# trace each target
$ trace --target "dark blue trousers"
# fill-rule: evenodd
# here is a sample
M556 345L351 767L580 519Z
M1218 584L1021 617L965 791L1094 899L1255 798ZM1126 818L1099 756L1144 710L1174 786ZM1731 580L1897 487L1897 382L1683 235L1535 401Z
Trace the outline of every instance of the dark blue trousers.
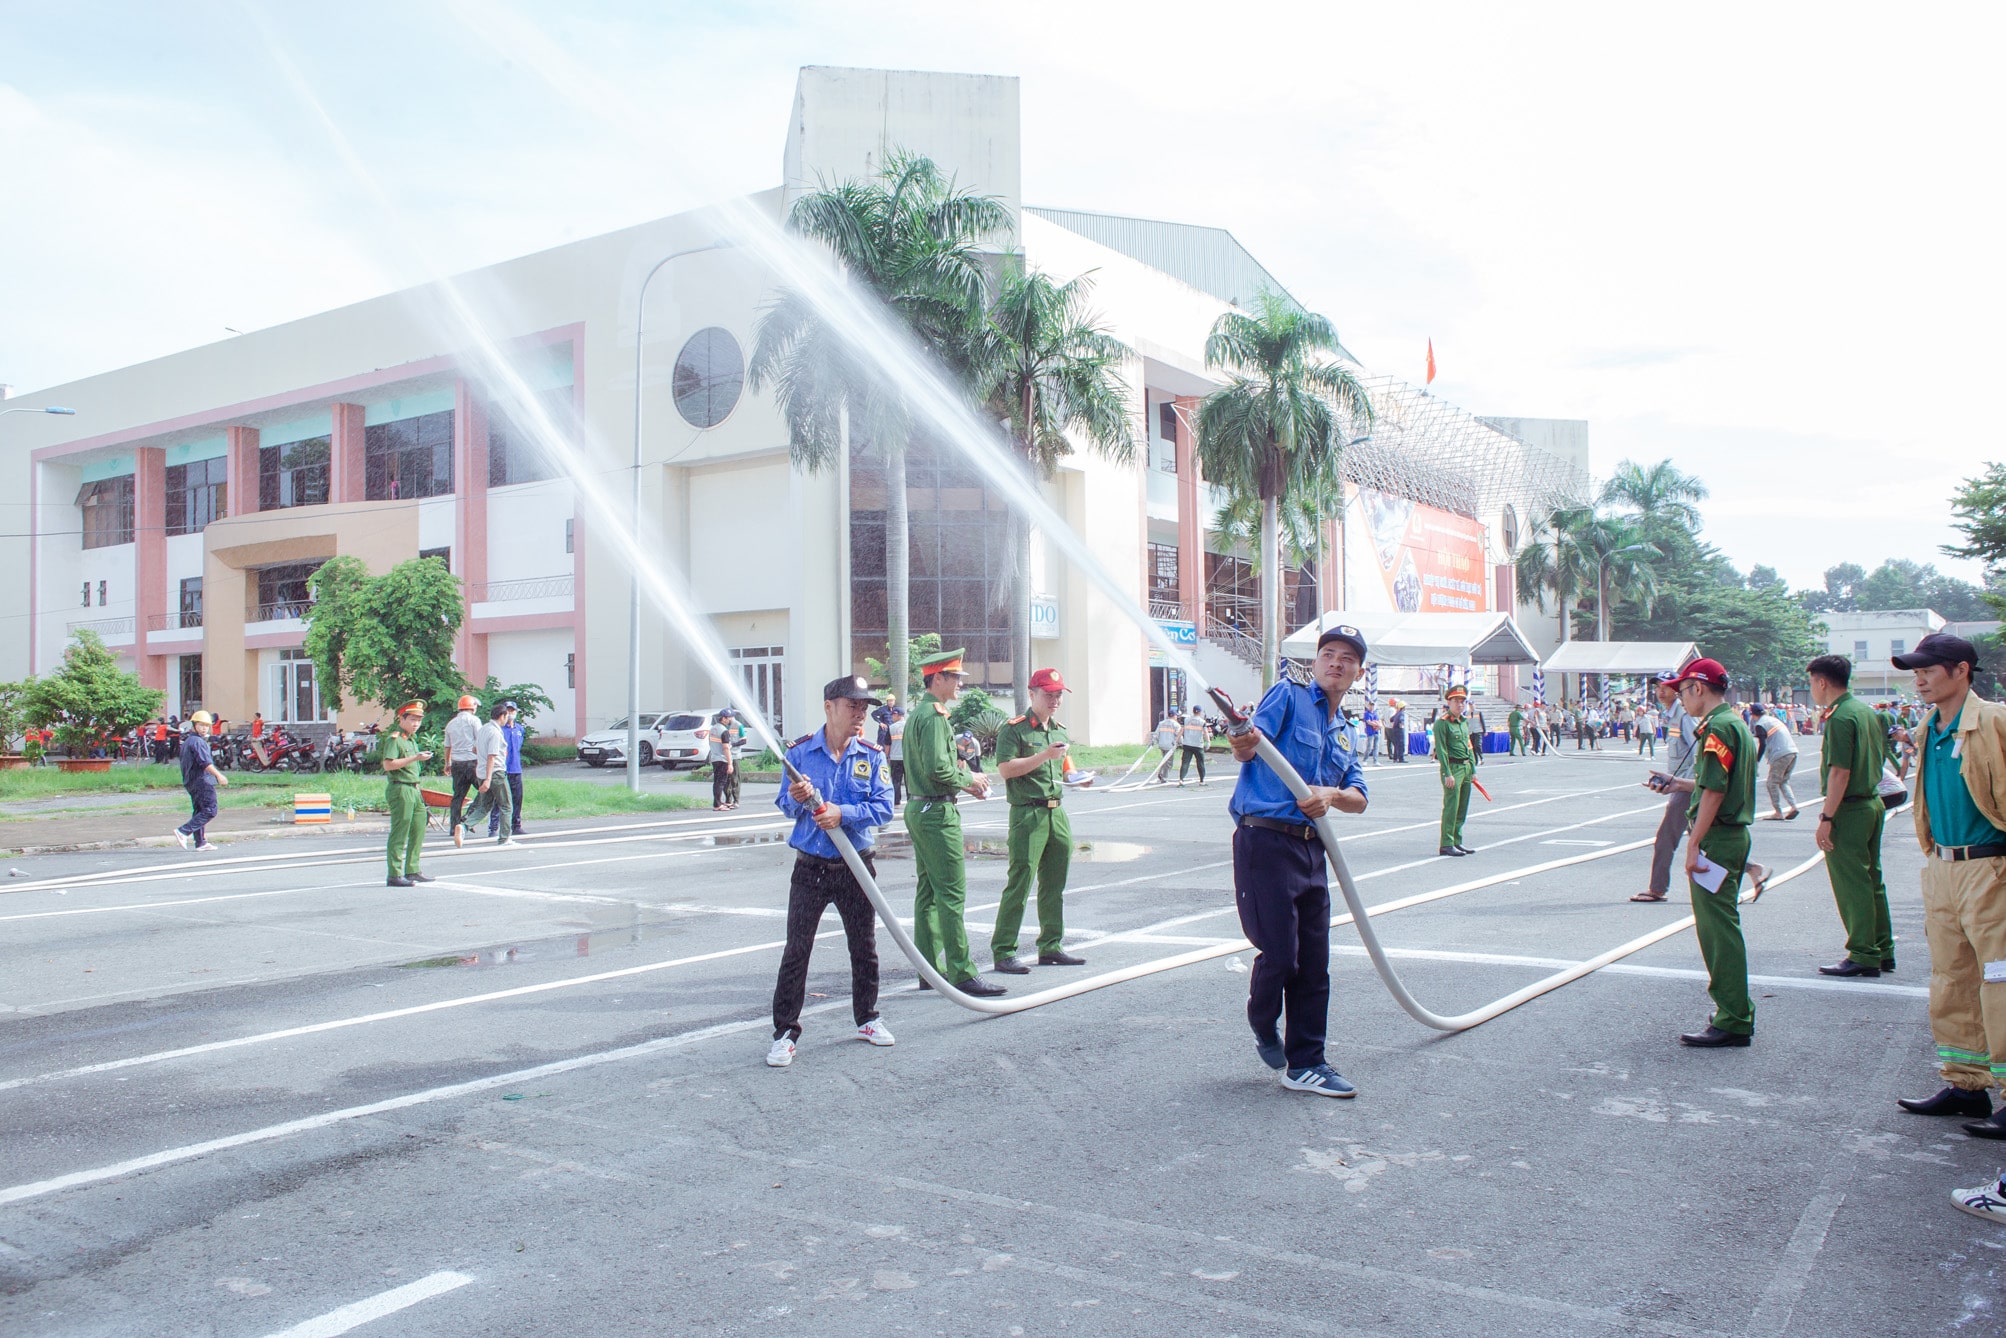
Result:
M188 786L188 791L192 808L191 819L177 830L192 837L198 846L206 843L205 827L217 816L218 808L216 785L206 777L202 783Z
M1233 839L1233 865L1237 907L1244 934L1257 950L1251 973L1247 1015L1251 1027L1262 1036L1273 1032L1286 1013L1286 1027L1282 1034L1289 1069L1303 1069L1324 1063L1330 985L1329 962L1330 901L1322 842L1308 841L1261 828L1238 827Z

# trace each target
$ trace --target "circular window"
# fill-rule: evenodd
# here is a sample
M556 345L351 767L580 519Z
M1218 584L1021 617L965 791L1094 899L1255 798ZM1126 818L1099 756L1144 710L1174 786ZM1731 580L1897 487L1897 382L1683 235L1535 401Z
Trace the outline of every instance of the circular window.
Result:
M740 345L730 332L716 326L700 330L685 344L676 361L671 385L676 406L687 422L702 430L716 426L729 415L741 394L744 378L744 364Z

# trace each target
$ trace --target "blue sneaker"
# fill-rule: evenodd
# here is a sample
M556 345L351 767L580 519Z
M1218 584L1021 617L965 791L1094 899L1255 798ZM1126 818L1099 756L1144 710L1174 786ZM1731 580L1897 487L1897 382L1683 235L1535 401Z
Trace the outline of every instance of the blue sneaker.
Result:
M1282 1078L1282 1085L1288 1088L1336 1098L1350 1098L1356 1096L1356 1088L1326 1063L1304 1069L1287 1069Z
M1273 1029L1265 1032L1255 1031L1255 1040L1257 1051L1263 1062L1272 1069L1281 1070L1286 1067L1286 1057L1283 1043Z

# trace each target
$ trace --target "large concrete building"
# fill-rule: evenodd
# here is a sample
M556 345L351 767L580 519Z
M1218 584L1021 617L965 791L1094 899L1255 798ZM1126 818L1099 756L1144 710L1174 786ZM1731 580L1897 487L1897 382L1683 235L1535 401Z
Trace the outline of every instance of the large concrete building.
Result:
M885 508L903 504L911 522L912 628L968 648L977 681L1009 683L1008 532L1002 501L960 457L920 441L910 456L905 499L887 498L881 460L863 447L822 473L796 468L774 399L746 388L746 353L779 279L747 249L710 250L732 211L698 210L516 259L457 279L450 297L476 303L512 370L507 394L450 320L441 287L391 295L34 393L19 405L66 404L77 417L9 419L0 482L28 504L26 533L1 540L10 571L0 611L20 633L0 644L0 678L49 670L75 629L95 629L178 711L203 703L233 719L326 720L334 715L303 652L308 575L328 557L351 553L377 571L420 555L437 555L462 580L468 603L459 656L470 678L539 683L557 703L544 733L574 736L624 714L628 691L628 563L577 479L607 480L624 507L639 402L642 535L666 555L756 697L789 729L816 719L819 683L885 653ZM1204 338L1220 314L1282 285L1224 230L1023 205L1017 83L1013 78L813 68L801 71L778 187L740 203L775 223L817 183L874 171L889 144L928 154L963 184L997 196L1015 222L994 244L1063 279L1090 272L1102 322L1133 351L1124 369L1143 460L1127 467L1076 452L1045 486L1046 499L1133 601L1208 655L1207 672L1243 694L1256 677L1247 642L1259 624L1251 563L1212 530L1221 497L1198 477L1192 435L1194 406L1223 380L1203 363ZM1344 603L1447 598L1445 607L1516 608L1507 559L1522 508L1586 479L1586 426L1478 419L1387 377L1371 380L1381 425L1355 452L1349 505L1328 517L1324 558L1288 575L1291 624ZM1089 741L1133 740L1185 687L1108 598L1045 542L1033 543L1033 659L1066 671L1075 735ZM643 708L670 709L719 699L652 602L640 618ZM571 459L543 450L519 408L525 386L571 443ZM1453 529L1460 548L1431 576L1429 544ZM643 276L682 251L648 288L644 339L635 345ZM347 704L345 721L378 714Z

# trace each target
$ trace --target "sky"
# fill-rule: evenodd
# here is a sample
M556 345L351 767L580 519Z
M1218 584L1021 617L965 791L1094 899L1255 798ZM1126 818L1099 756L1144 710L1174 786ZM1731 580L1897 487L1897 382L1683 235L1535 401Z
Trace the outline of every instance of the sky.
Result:
M1371 369L1420 382L1432 338L1441 396L1478 414L1588 419L1596 469L1669 458L1709 486L1706 535L1744 569L1764 563L1804 587L1835 563L1909 557L1976 580L1976 565L1943 557L1956 483L2006 454L1988 380L2006 361L1995 171L2003 89L1992 65L2006 26L2001 6L1698 5L1678 6L1027 3L976 7L875 0L805 3L417 0L312 7L225 0L40 5L0 0L0 381L28 391L296 318L422 280L777 184L795 74L806 63L968 71L1021 78L1025 202L1227 227ZM595 74L610 97L593 108L552 93L507 47L511 23L531 23ZM400 225L359 185L286 79L289 59L394 204Z

